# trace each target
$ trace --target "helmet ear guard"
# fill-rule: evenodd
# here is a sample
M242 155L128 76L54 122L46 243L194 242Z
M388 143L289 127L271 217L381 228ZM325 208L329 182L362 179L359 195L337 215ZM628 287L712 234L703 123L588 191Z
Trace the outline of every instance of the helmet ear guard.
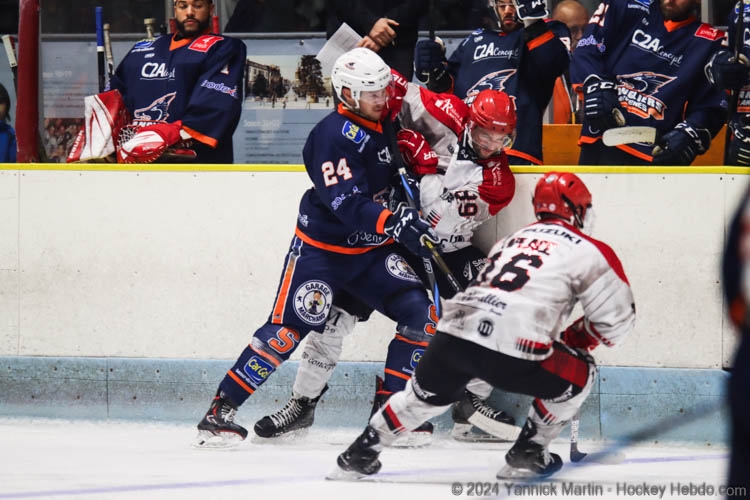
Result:
M551 216L560 218L581 229L590 225L591 217L587 217L586 213L590 211L592 198L591 194L581 179L573 173L563 172L546 172L537 183L532 201L535 214L538 220Z
M342 102L347 103L342 94L344 88L349 88L352 98L355 102L355 109L359 107L359 102L362 91L378 91L388 88L391 84L391 70L378 54L366 48L358 47L343 54L335 61L331 75L332 84L338 97Z

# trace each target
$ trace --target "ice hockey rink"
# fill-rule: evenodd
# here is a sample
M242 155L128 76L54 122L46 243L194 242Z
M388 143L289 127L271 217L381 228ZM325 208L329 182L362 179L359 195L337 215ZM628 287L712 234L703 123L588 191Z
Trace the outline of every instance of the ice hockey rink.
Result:
M545 482L527 483L495 480L509 443L467 443L454 441L444 433L436 437L431 446L415 449L387 449L380 455L384 466L379 474L357 482L330 481L324 478L334 467L336 457L359 432L354 429L311 428L306 434L263 442L251 438L230 450L199 450L191 447L196 427L186 424L68 421L63 420L0 418L0 447L3 457L0 469L0 499L180 499L319 499L392 500L443 499L469 497L498 498L726 498L724 487L729 450L712 446L650 443L622 449L624 461L614 464L570 463L566 430L551 448L562 455L565 463L563 470ZM583 440L580 444L581 451L592 452L615 445Z

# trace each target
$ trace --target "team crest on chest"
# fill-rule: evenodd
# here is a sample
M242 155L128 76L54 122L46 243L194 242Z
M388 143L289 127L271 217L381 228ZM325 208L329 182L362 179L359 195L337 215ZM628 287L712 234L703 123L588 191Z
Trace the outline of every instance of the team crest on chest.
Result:
M320 325L324 323L331 308L333 295L331 289L326 283L319 281L308 281L299 286L295 292L294 305L294 309L297 316L306 323L313 325Z
M420 282L420 279L414 272L407 262L398 254L393 253L388 255L386 262L386 268L391 275L399 279L415 282Z

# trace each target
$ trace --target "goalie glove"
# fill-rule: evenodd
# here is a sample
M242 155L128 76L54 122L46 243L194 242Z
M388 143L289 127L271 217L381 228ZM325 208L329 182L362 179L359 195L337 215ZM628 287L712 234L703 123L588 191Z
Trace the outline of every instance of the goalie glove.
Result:
M153 162L163 155L169 146L176 144L182 140L181 133L182 121L178 121L171 123L159 123L141 128L132 138L120 145L118 152L118 163L149 163Z
M437 173L438 159L437 154L434 152L421 133L408 129L400 129L397 134L397 139L398 147L405 163L410 167L412 173L418 176L428 175Z
M706 152L711 142L711 134L707 129L694 128L687 122L681 122L672 130L665 134L657 143L652 152L653 158L652 163L656 165L690 165L698 155Z
M593 329L583 316L570 325L566 330L561 333L561 342L572 348L590 351L599 345L599 340L594 336Z
M430 251L424 244L424 240L428 239L437 247L439 240L429 223L421 219L417 210L402 203L388 218L386 221L384 230L386 234L415 254L424 258L428 258L432 255Z

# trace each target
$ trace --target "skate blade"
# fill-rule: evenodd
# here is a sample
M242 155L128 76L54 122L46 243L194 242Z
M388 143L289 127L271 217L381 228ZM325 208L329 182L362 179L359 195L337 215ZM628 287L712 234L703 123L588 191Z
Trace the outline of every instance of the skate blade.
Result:
M407 432L396 439L391 445L393 448L419 448L429 446L432 442L432 433L424 432Z
M328 473L325 477L326 480L339 481L356 481L366 476L366 475L356 471L351 470L349 471L343 469L337 465L333 470Z
M451 431L451 436L454 440L464 442L477 442L494 443L507 442L507 440L498 438L479 429L470 424L455 423Z
M267 437L260 436L256 433L253 434L251 440L255 443L263 443L278 442L295 441L304 438L309 434L310 428L306 426L306 428L297 429Z
M476 412L468 418L468 421L483 431L496 437L501 441L514 442L520 434L521 428L514 425L498 422L482 415L478 412Z
M195 439L192 444L193 447L199 449L220 449L233 448L239 445L244 440L241 436L235 433L225 432L214 433L210 431L199 430L198 435Z
M496 477L498 479L543 479L546 477L526 469L516 468L506 464L497 472Z

